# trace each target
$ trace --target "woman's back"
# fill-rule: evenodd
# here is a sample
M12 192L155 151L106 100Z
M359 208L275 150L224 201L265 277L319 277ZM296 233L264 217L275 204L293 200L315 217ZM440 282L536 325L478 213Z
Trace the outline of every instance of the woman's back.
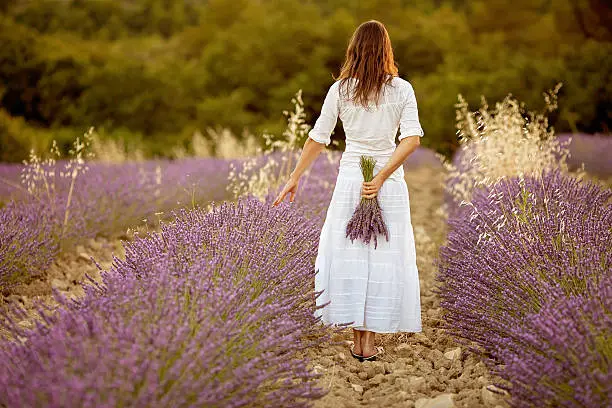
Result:
M318 142L328 145L330 141L330 135L336 125L338 116L342 122L346 137L346 148L340 164L341 168L358 163L359 157L363 154L374 156L381 166L396 148L395 139L398 129L400 130L399 140L409 136L424 136L418 117L418 110L414 90L409 82L396 76L388 83L382 86L378 106L371 100L367 109L363 106L352 100L351 96L358 79L348 78L348 86L342 85L340 80L333 83L329 89L322 107L320 115L312 129L309 133L309 137ZM402 171L398 169L397 175L401 176Z

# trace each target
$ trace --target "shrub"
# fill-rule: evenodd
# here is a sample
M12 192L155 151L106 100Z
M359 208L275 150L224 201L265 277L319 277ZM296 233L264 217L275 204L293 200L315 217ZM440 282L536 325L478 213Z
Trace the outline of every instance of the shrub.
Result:
M216 128L206 127L207 138L199 130L195 130L191 138L190 145L190 149L195 157L215 157L228 159L240 157L247 157L255 154L260 150L259 139L245 129L242 133L242 137L239 137L229 129L218 126ZM184 155L187 155L186 150Z
M96 161L107 163L123 163L133 161L144 161L144 154L142 150L135 141L127 139L121 132L118 137L101 137L97 133L92 136L92 151Z
M25 121L21 118L12 118L4 109L0 109L0 161L13 161L17 158L22 158L27 156L27 154L31 147L31 137L27 131L33 132L25 126Z
M52 238L52 224L49 220L49 209L43 206L34 204L25 205L10 202L0 209L0 289L7 289L20 282L26 281L43 273L53 260L58 250L58 242Z
M258 154L231 166L227 190L232 193L235 198L251 194L263 200L270 190L275 190L284 184L299 158L299 150L307 138L310 127L305 121L305 113L300 89L292 100L295 109L290 112L286 111L282 112L287 118L287 126L280 139L275 139L273 135L267 133L263 135L266 147L265 149L258 148L256 151Z
M325 215L331 200L339 169L339 163L341 156L340 152L335 151L320 155L315 161L310 169L304 176L300 183L298 191L298 195L294 204L301 208L302 212L310 217L319 220L321 227L325 217ZM270 199L275 198L284 186L280 185L278 189L274 191L269 195Z
M228 172L230 162L224 160L211 158L205 159L194 159L190 158L174 161L163 160L139 162L127 162L120 164L90 163L88 174L76 185L75 208L74 216L82 217L87 226L86 236L122 232L125 227L140 223L144 219L152 218L155 213L165 212L178 207L194 207L200 203L212 200L222 200L226 198L225 185L225 176Z
M0 242L0 289L5 290L15 284L41 274L52 261L64 242L80 237L84 227L82 218L73 216L72 200L77 177L87 170L84 160L89 130L82 142L78 137L74 143L72 159L59 166L54 156L43 161L32 152L22 171L23 190L27 192L27 202L12 202L0 212L2 235ZM53 155L59 157L59 152L54 142L52 150ZM59 192L65 184L65 193Z
M612 274L604 275L598 285L589 288L585 294L569 297L563 297L551 302L545 302L539 312L529 316L518 326L511 328L512 336L520 347L500 349L500 358L507 363L500 375L512 382L512 405L516 407L541 407L546 406L571 407L604 407L612 404L609 388L612 383L612 372L609 367L612 356Z
M253 197L239 199L237 203L225 202L219 205L213 204L210 212L181 210L178 217L171 223L162 223L161 232L126 244L126 261L116 259L115 263L117 271L141 273L156 264L159 259L169 258L184 268L201 260L202 254L209 256L214 274L223 273L224 278L242 281L247 275L250 282L261 293L298 304L309 298L312 288L307 283L313 276L312 264L316 255L319 233L316 222L303 216L298 209L291 209L289 204L279 211L268 203L262 203ZM294 313L303 314L304 308L296 307ZM304 319L309 320L307 312Z
M503 180L494 186L475 191L471 203L461 207L449 220L448 243L441 248L437 292L440 296L445 318L444 328L461 342L469 345L472 350L484 356L486 362L512 382L512 376L504 371L503 365L511 363L504 358L511 353L521 357L521 364L530 364L532 356L532 344L524 340L525 329L524 322L528 317L548 309L549 302L562 302L576 296L588 298L601 296L591 292L609 272L612 262L612 191L591 183L582 183L558 170L544 172L542 177L533 176ZM598 386L586 377L587 386ZM532 388L530 392L537 393L542 391Z
M55 407L90 406L306 406L310 400L326 393L313 382L319 375L308 370L307 361L300 358L300 350L328 340L331 332L314 317L313 271L312 263L318 237L314 224L288 205L275 208L252 199L242 199L234 204L224 203L207 213L201 210L181 211L174 223L162 223L161 233L148 235L126 244L126 261L116 260L111 270L102 272L103 284L87 286L85 298L72 303L56 293L61 306L54 316L40 310L44 322L31 330L22 329L16 322L23 313L16 309L17 318L4 320L4 325L17 341L0 343L0 387L7 392L0 394L0 404L11 406L44 406Z

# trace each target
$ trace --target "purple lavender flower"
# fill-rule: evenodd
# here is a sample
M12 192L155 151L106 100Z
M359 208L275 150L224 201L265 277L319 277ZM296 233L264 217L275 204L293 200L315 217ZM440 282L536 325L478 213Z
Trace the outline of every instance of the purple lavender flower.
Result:
M0 163L0 202L3 201L7 202L25 189L20 185L20 176L23 166L19 164L9 163Z
M374 246L377 247L377 235L384 235L387 241L389 240L388 230L385 224L380 206L377 197L371 198L364 198L362 197L346 227L346 237L350 238L352 243L356 239L360 239L367 244L374 239ZM360 156L360 167L365 181L368 182L373 179L373 174L376 161L374 158L367 156Z
M612 250L612 191L593 183L583 183L556 170L545 173L542 178L531 177L521 180L515 178L502 181L496 186L475 191L471 205L460 207L449 220L448 243L440 250L438 286L435 291L439 294L445 318L442 327L475 352L481 354L493 371L518 388L525 406L543 406L529 401L544 397L549 401L565 401L560 406L570 406L579 389L597 392L602 377L587 376L576 379L564 392L547 380L547 376L562 366L574 364L569 372L585 372L582 362L567 360L570 350L587 356L577 343L598 336L599 327L587 332L575 328L563 347L552 345L545 353L546 369L528 372L529 364L540 364L536 358L538 347L553 337L562 333L571 320L579 328L578 315L568 315L555 332L538 333L538 330L551 330L543 326L555 307L580 296L591 302L584 308L596 318L605 313L604 304L589 300L604 296L600 282L609 281ZM590 345L592 354L589 361L600 359L604 350ZM529 381L540 385L536 388L519 384L530 375ZM591 401L600 401L602 393L594 396L584 396ZM521 366L525 369L518 381L514 378ZM534 319L541 328L528 324L529 319Z
M610 368L610 349L612 322L612 275L608 272L599 283L588 287L585 294L560 298L555 301L545 301L539 312L528 316L520 325L508 328L517 347L507 347L499 351L499 358L507 363L503 370L497 369L504 378L512 381L511 405L515 407L539 407L546 406L571 407L604 407L612 405L612 395L609 388L612 383L612 372Z
M276 208L253 199L241 199L236 203L224 203L210 211L181 209L175 222L162 224L161 231L125 244L126 260L115 259L112 269L102 272L103 283L86 286L84 299L74 302L55 294L61 305L53 316L40 309L43 322L29 331L18 324L24 312L16 307L14 319L4 315L2 324L17 341L0 341L0 405L61 407L72 406L114 407L119 406L309 406L308 401L326 394L314 382L320 375L310 371L301 350L329 340L333 332L314 317L315 301L312 291L318 232L315 222L303 217L298 209L286 204Z
M50 209L36 203L28 204L9 202L6 206L0 209L0 289L6 290L18 283L24 282L41 275L52 262L58 250L58 241L53 239L52 224L49 219L50 215Z
M443 165L441 159L435 151L431 149L422 146L418 146L416 150L410 154L403 164L404 169L408 170L410 169L417 168L422 166L426 166L436 168L443 169Z

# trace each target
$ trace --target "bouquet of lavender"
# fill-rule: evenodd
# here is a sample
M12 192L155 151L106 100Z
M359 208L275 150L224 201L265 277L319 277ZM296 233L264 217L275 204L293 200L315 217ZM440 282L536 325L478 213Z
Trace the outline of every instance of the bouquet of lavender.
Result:
M377 197L371 198L367 198L361 197L360 202L354 212L346 227L346 237L350 238L352 243L356 239L360 239L367 244L373 239L375 247L377 247L377 236L380 234L385 236L388 242L389 238L388 231L383 219L381 209L378 202ZM360 166L365 182L369 182L373 179L376 160L372 157L362 155L360 158Z

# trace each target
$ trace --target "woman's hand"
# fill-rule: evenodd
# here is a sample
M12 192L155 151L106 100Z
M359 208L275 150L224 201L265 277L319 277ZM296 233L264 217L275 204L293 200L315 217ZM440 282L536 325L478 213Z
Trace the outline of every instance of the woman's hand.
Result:
M362 188L361 193L363 198L368 198L366 199L375 198L382 185L384 181L381 177L376 176L369 182L362 182Z
M290 193L290 203L294 202L294 199L298 188L299 178L290 177L283 189L275 200L272 206L276 206L284 200L286 195Z

